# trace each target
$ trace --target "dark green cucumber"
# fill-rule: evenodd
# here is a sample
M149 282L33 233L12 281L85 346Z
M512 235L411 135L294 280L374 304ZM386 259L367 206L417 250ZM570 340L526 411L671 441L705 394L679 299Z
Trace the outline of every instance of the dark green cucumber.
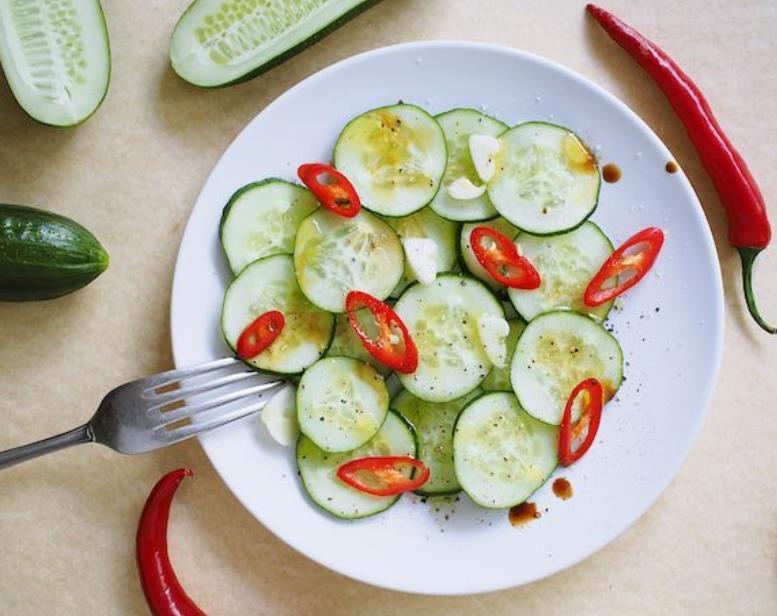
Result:
M0 301L27 301L51 299L67 294L85 286L107 269L109 260L108 255L96 238L85 228L71 219L52 213L28 207L0 204Z
M173 69L180 77L196 86L211 88L233 85L252 79L305 49L380 0L273 0L249 3L225 0L195 0L184 13L176 25L171 39L170 58Z

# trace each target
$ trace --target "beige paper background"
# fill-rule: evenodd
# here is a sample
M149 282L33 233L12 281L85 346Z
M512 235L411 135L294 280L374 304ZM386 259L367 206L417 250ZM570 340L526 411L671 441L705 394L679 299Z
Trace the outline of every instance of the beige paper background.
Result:
M0 449L67 429L86 419L106 391L121 382L170 367L168 308L173 267L183 223L211 167L242 126L283 91L315 71L358 52L396 42L420 39L465 38L509 45L553 59L585 75L620 97L652 126L685 168L705 208L717 242L726 292L726 350L714 404L688 462L655 506L628 532L585 563L531 586L483 596L441 599L392 593L351 581L314 564L275 538L244 511L218 479L195 442L143 457L125 458L97 446L69 451L0 473L0 614L144 614L145 606L134 569L134 535L138 515L151 484L164 472L185 463L196 467L199 476L182 489L172 515L171 552L184 585L209 614L625 614L777 614L777 377L777 339L758 331L742 310L737 254L728 246L722 208L683 131L662 96L635 64L583 16L583 2L494 0L386 0L299 56L248 84L221 91L197 90L176 78L167 64L168 36L188 0L103 0L113 46L113 79L107 99L95 117L78 129L58 130L35 124L18 109L4 82L0 84L0 201L36 205L73 217L92 229L112 254L109 272L84 291L49 303L0 305ZM777 36L777 4L771 1L671 0L650 3L609 0L606 5L663 45L704 88L722 123L749 162L777 222ZM777 246L762 257L758 277L763 312L777 322Z

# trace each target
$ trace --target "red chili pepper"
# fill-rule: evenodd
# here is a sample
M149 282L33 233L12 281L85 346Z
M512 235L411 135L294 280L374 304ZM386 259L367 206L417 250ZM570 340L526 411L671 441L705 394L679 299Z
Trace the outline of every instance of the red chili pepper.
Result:
M743 158L730 142L717 122L707 101L696 85L663 50L612 14L590 3L586 8L612 39L630 54L649 74L665 94L684 126L728 213L730 243L739 251L743 270L743 284L746 301L750 313L759 326L769 333L777 333L777 328L767 325L758 311L752 286L752 274L755 258L770 243L771 231L763 197Z
M238 339L236 347L238 357L242 359L247 360L254 358L273 343L281 333L285 324L285 318L282 312L274 310L262 314L258 317L243 331Z
M589 283L584 294L584 303L590 307L598 306L615 298L634 286L643 278L653 265L663 244L664 234L660 228L650 227L639 232L628 239L616 250L612 253ZM610 280L621 275L621 279L612 287L603 287ZM633 272L629 277L622 278L624 272ZM637 249L625 254L632 248Z
M470 235L470 244L478 261L495 280L508 287L529 290L538 288L541 283L540 274L529 260L520 254L517 246L508 237L493 229L483 226L478 226L473 229Z
M601 384L596 378L589 378L578 384L573 390L566 404L560 425L558 453L560 464L568 467L582 457L592 445L599 427L603 405L603 389ZM576 423L572 426L572 412L575 401L580 395L584 395L583 406L580 417ZM573 442L579 438L586 426L588 427L584 440L576 450L572 450Z
M359 196L350 181L340 172L330 165L315 163L301 165L298 169L298 175L300 179L311 191L323 207L341 216L350 218L355 216L359 213L361 206ZM322 175L328 180L322 184L321 180Z
M415 490L421 487L429 479L430 471L420 460L407 456L384 456L380 457L368 457L352 460L341 465L337 471L337 477L344 482L361 491L377 496L387 496ZM415 469L417 475L413 478L408 477L402 470Z
M167 531L170 508L174 494L185 477L194 475L190 468L180 468L165 475L153 488L144 507L138 526L136 544L137 563L143 590L150 610L156 616L205 616L204 612L187 595L176 576L169 559L167 541Z
M407 328L401 319L387 304L368 294L360 291L350 291L347 296L345 304L349 323L361 341L366 350L381 363L399 372L406 373L413 373L418 368L418 352ZM377 331L377 337L373 338L363 330L356 311L367 308L373 317Z

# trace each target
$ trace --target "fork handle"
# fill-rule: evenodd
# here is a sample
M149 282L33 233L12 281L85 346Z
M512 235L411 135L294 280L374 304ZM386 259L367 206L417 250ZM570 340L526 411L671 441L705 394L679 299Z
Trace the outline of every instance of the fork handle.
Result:
M90 425L86 424L73 430L39 441L8 450L0 453L0 471L22 462L65 448L94 441L94 437Z

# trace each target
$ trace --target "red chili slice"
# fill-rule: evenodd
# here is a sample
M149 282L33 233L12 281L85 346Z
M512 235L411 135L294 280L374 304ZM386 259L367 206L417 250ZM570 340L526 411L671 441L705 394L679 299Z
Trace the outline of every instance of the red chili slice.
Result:
M356 216L361 208L359 196L350 181L340 172L330 165L318 163L302 164L298 169L298 175L300 179L311 191L323 207L341 216L350 218ZM325 182L320 181L322 177L326 178Z
M341 465L337 471L337 477L344 482L361 491L377 496L387 496L415 490L422 486L429 479L430 471L420 460L407 456L383 456L379 457L368 457L352 460ZM415 477L408 477L402 470L416 469Z
M274 309L263 314L258 317L243 331L238 339L236 347L238 357L242 359L247 360L254 358L273 343L281 333L285 324L285 319L283 313Z
M361 341L366 350L381 363L399 372L406 373L413 373L418 368L418 352L407 328L401 319L387 304L364 292L358 291L350 291L347 296L345 304L349 323ZM363 330L358 318L357 311L364 308L368 309L374 319L377 330L377 337L373 338Z
M155 616L205 616L204 612L198 607L186 593L176 576L169 559L167 539L167 530L172 499L180 484L185 477L194 475L190 468L179 468L165 475L153 488L142 512L137 531L136 544L137 563L142 587L151 613Z
M597 273L589 283L584 294L584 303L591 308L607 302L620 295L638 283L652 267L664 242L664 232L658 227L649 227L637 233L624 242L605 262ZM611 287L603 288L608 281L625 273L632 272L632 274Z
M470 244L478 261L495 280L510 288L524 289L529 290L538 288L541 283L540 274L530 261L525 257L521 255L516 245L509 238L495 230L484 226L478 226L473 229L470 235Z
M603 389L601 384L596 378L589 378L578 384L573 390L566 404L560 426L558 455L560 464L564 466L569 466L582 457L592 445L599 427L603 406ZM580 395L584 395L583 406L580 417L576 423L572 426L572 412L575 401ZM587 425L587 432L583 441L576 450L572 450L573 442L578 439Z

